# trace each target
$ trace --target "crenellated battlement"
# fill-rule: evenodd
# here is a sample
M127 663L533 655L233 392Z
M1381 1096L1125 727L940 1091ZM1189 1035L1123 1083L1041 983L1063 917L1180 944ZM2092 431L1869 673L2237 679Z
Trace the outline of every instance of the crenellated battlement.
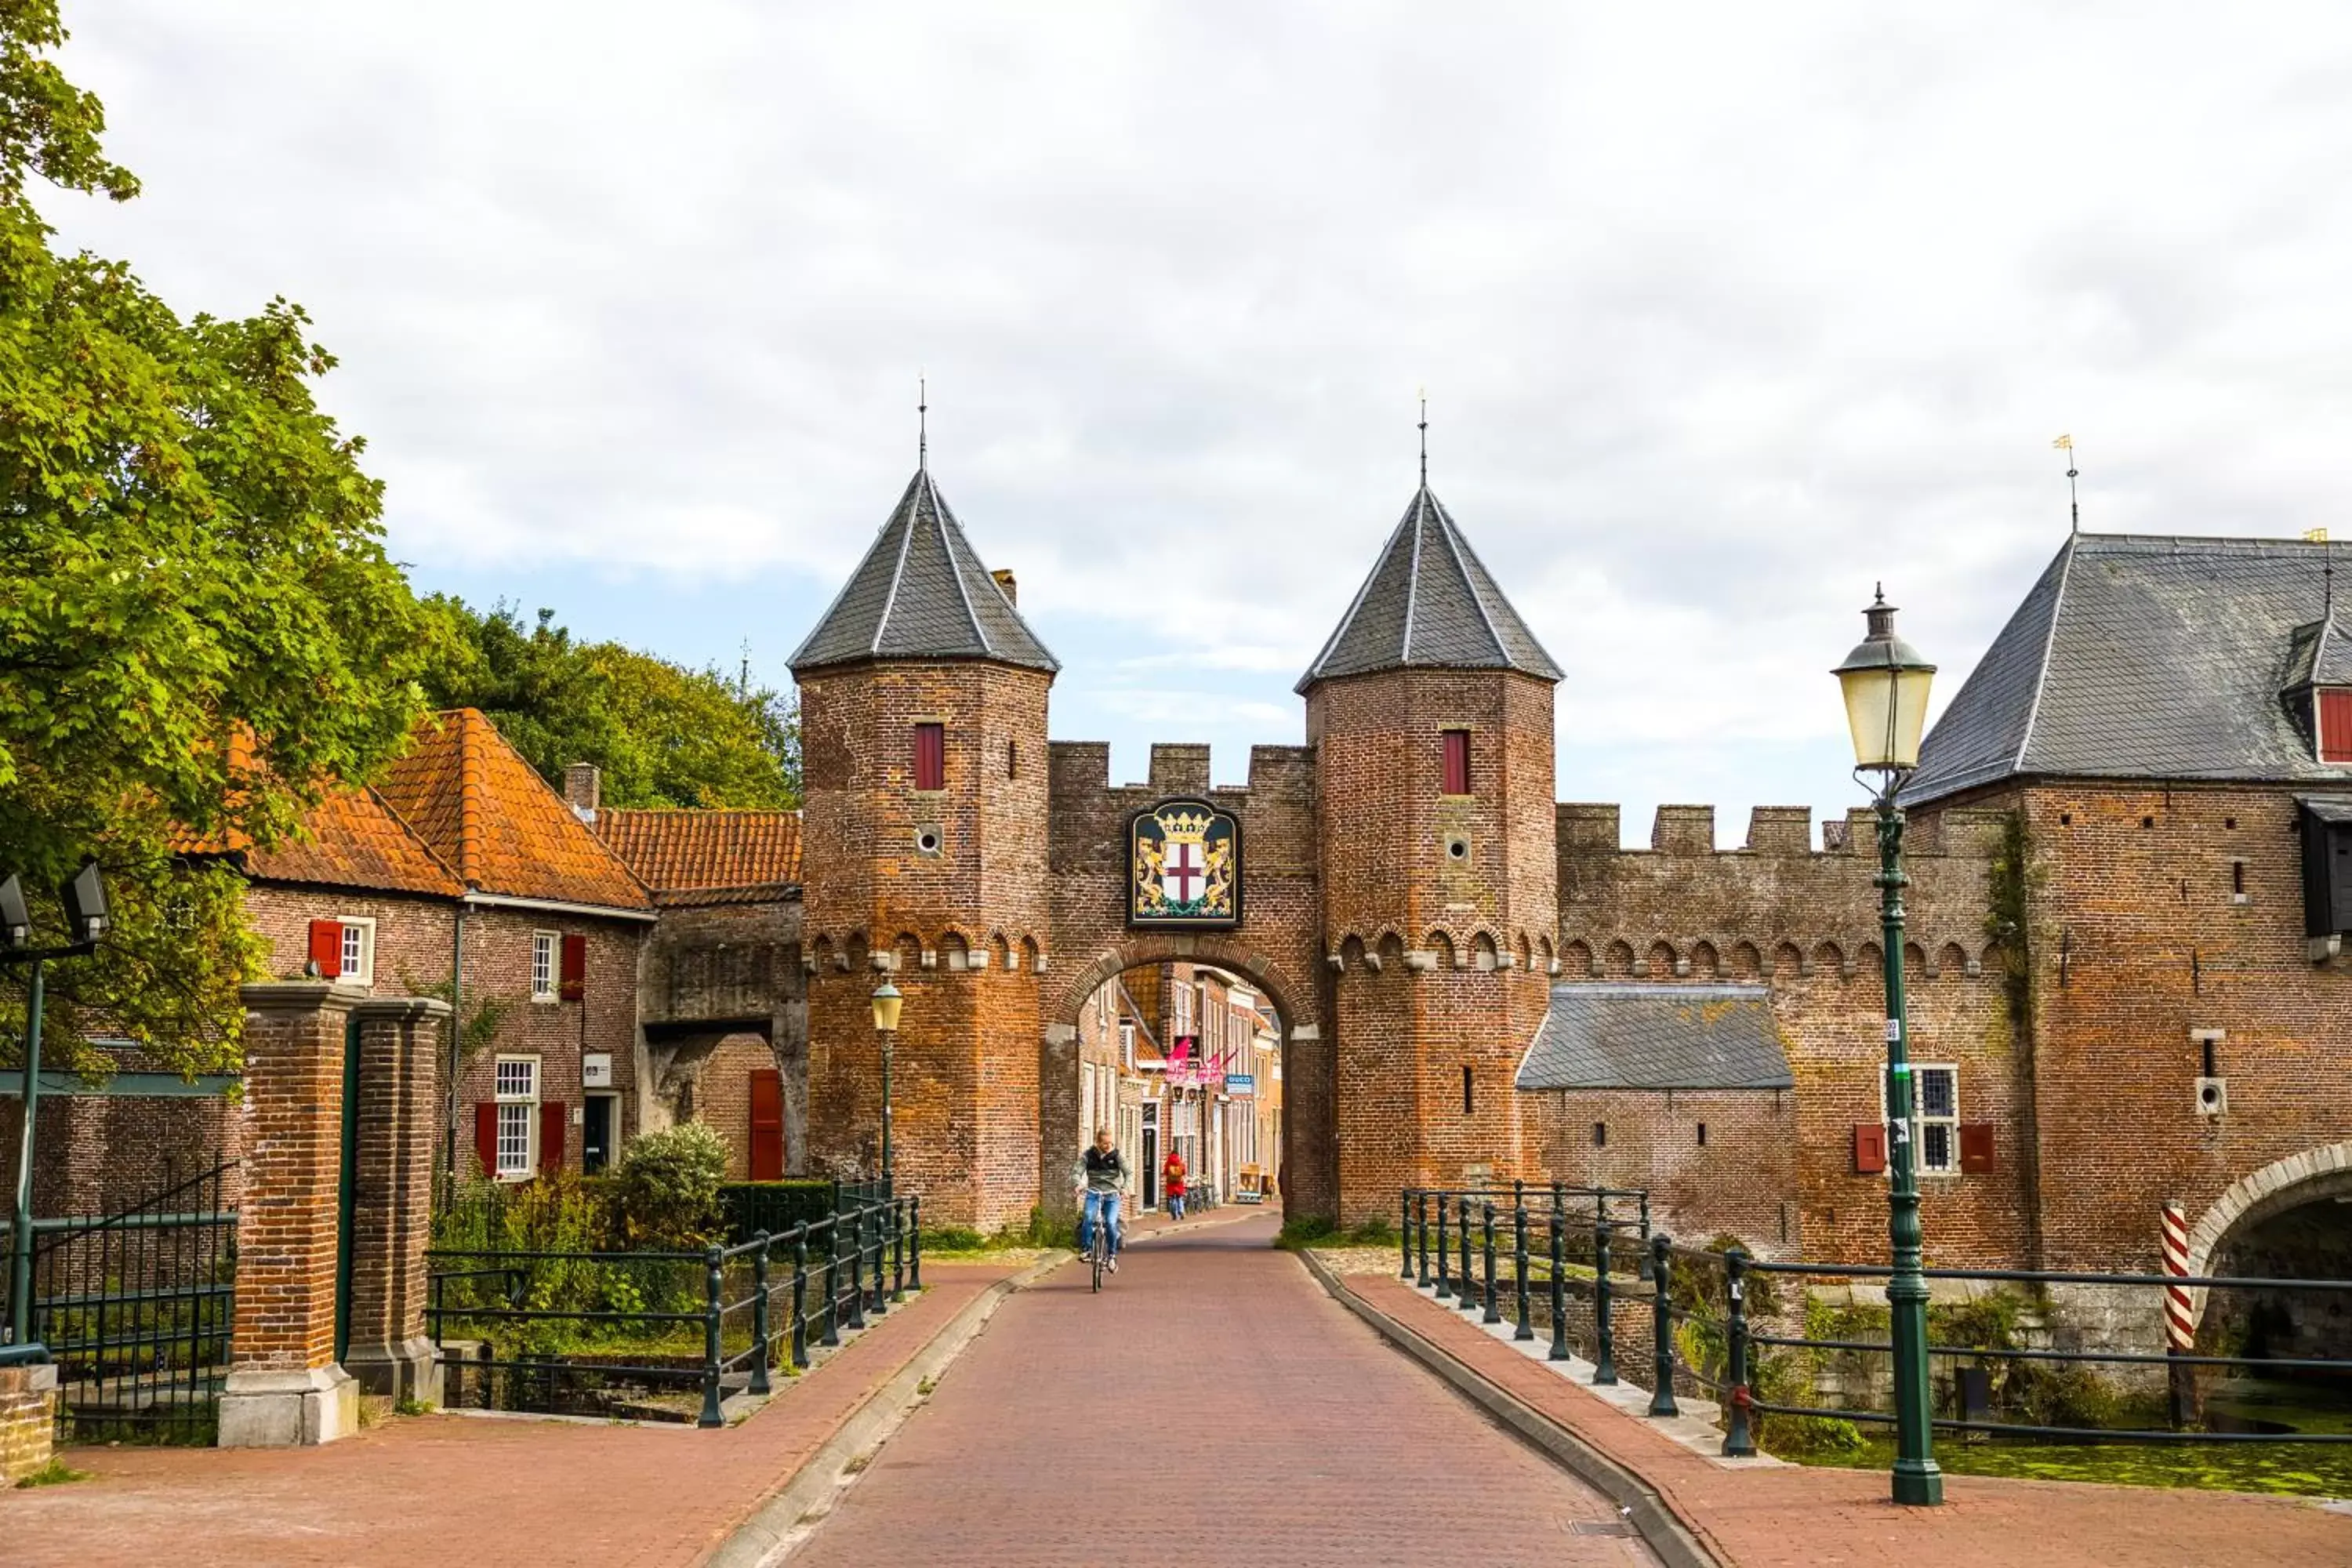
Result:
M1214 796L1223 801L1257 794L1292 795L1312 789L1315 752L1311 746L1254 745L1251 749L1247 784L1239 787L1212 785L1212 747L1203 743L1154 742L1146 782L1111 784L1108 742L1053 741L1048 745L1050 786L1055 796L1115 793L1159 799L1173 795Z
M1815 847L1811 807L1759 805L1751 808L1746 842L1739 848L1719 849L1716 843L1716 809L1712 805L1664 804L1655 808L1649 848L1624 848L1621 844L1622 811L1614 803L1560 803L1556 806L1558 844L1560 856L1628 855L1784 857L1876 856L1875 810L1863 805L1821 824L1820 845ZM1985 861L1998 851L2005 813L1957 808L1911 816L1905 828L1906 857L1950 857Z

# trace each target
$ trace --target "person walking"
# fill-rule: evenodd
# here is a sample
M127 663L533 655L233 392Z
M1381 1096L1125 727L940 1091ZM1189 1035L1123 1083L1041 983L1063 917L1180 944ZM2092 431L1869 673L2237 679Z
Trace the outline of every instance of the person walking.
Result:
M1181 1153L1171 1147L1165 1162L1162 1173L1163 1188L1166 1194L1169 1217L1172 1222L1183 1218L1187 1188L1186 1184L1187 1168Z

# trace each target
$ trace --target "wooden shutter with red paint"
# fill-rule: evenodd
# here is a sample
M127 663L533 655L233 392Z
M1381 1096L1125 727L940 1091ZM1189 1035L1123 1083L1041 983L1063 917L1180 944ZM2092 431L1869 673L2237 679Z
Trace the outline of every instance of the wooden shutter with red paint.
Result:
M757 1069L749 1073L750 1121L749 1178L754 1182L775 1181L782 1177L784 1165L780 1072L775 1069Z
M944 790L944 728L942 724L927 722L915 725L914 774L916 789L926 791Z
M494 1101L477 1102L475 1121L477 1151L483 1176L494 1179L498 1173L498 1108Z
M1470 773L1470 732L1465 730L1443 731L1443 793L1449 795L1465 795L1471 793Z
M1958 1127L1959 1168L1964 1174L1991 1173L1996 1168L1994 1129L1991 1123L1964 1123Z
M310 961L317 965L319 976L328 979L338 978L341 974L344 928L340 921L320 920L310 921L308 942Z
M584 989L586 937L581 934L564 934L561 942L559 997L566 1001L576 1001L582 998Z
M2319 748L2320 759L2326 763L2352 763L2352 689L2324 689L2318 693Z
M1853 1126L1853 1132L1854 1172L1859 1174L1877 1174L1885 1171L1887 1161L1886 1129L1880 1123L1860 1123Z
M567 1108L562 1101L542 1101L540 1107L539 1173L543 1175L558 1174L563 1169Z

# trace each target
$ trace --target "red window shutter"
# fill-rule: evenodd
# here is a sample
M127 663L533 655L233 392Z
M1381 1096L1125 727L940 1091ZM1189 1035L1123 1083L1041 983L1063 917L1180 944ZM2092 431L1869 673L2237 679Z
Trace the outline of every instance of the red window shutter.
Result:
M563 1168L565 1131L567 1121L567 1108L562 1101L542 1101L540 1107L539 1172L542 1175L560 1173Z
M1465 795L1471 793L1470 779L1470 732L1465 730L1449 730L1443 732L1444 753L1443 765L1444 775L1443 793L1451 795Z
M579 1001L583 994L586 954L586 937L582 934L564 934L561 942L559 996L562 1001Z
M925 791L944 790L944 726L938 723L918 723L915 728L915 752L914 757L915 788Z
M494 1179L498 1173L497 1149L498 1140L498 1120L497 1106L494 1101L477 1102L475 1118L477 1151L483 1176Z
M2328 763L2352 763L2352 689L2326 689L2319 693L2319 750L2321 761Z
M1885 1171L1887 1161L1886 1131L1883 1124L1874 1123L1855 1123L1853 1131L1854 1172L1859 1174L1877 1174Z
M780 1073L775 1069L757 1069L749 1074L750 1118L749 1177L755 1182L781 1180L784 1166Z
M331 921L311 921L309 926L309 960L316 964L320 978L332 979L340 977L344 928L341 922Z
M1959 1168L1964 1174L1991 1173L1996 1168L1993 1124L1989 1123L1965 1123L1958 1126Z

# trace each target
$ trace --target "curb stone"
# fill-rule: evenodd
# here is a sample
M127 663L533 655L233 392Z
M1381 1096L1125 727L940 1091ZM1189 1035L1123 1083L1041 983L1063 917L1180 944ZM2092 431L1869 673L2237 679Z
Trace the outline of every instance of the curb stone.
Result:
M1611 1498L1665 1568L1727 1568L1727 1562L1701 1543L1698 1527L1682 1516L1634 1470L1600 1450L1547 1415L1522 1402L1449 1352L1355 1295L1310 1251L1297 1254L1309 1273L1333 1299L1543 1455Z
M1020 1273L992 1283L961 1310L893 1378L861 1404L782 1485L701 1562L702 1568L772 1568L800 1544L816 1521L826 1510L859 1459L869 1457L926 1395L925 1384L936 1379L977 1336L1003 1300L1070 1260L1071 1254L1057 1249Z

